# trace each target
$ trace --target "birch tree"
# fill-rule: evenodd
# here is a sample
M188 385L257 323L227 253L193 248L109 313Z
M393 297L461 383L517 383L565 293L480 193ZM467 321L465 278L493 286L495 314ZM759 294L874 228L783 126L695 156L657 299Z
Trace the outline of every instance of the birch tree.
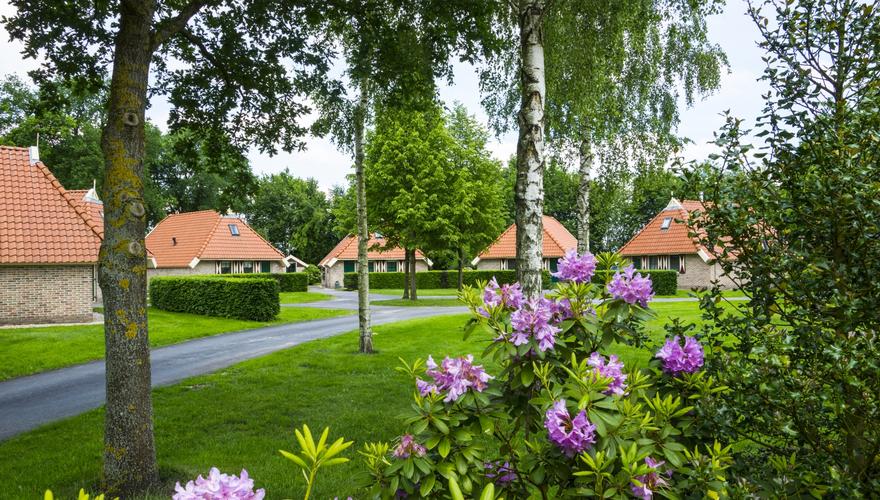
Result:
M45 58L37 78L59 77L99 86L110 72L110 85L101 145L104 161L103 199L105 228L99 256L99 281L102 288L105 314L106 374L106 401L103 478L106 490L128 497L155 484L157 472L152 419L150 356L146 310L146 273L144 185L145 117L149 89L167 94L173 108L170 125L228 131L240 146L253 139L264 151L274 152L278 142L286 149L297 147L302 130L295 119L308 109L300 102L299 89L325 81L310 71L327 57L315 43L310 25L302 20L316 18L304 9L281 8L269 0L245 3L198 0L187 2L142 1L96 2L81 0L60 3L31 0L13 0L18 12L2 21L12 38L23 42L25 56ZM280 58L289 57L300 62L297 78L290 77ZM171 57L185 64L170 69L163 62ZM150 87L151 72L155 78Z

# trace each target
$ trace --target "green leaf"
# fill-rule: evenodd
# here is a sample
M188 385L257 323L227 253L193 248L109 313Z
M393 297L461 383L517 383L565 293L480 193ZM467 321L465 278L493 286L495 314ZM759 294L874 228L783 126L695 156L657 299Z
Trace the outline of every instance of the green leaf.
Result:
M440 457L446 458L449 453L451 446L451 444L448 438L444 438L440 442L438 448L438 453L442 456Z
M435 477L432 473L422 478L421 483L420 490L420 495L426 498L433 488L435 483Z

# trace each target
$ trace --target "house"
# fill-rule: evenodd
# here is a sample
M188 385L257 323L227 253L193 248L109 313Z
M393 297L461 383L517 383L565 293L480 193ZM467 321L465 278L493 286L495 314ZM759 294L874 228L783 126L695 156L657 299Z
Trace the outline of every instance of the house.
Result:
M286 257L288 263L287 272L303 272L308 265L307 263L302 260L291 254Z
M691 200L679 201L673 197L666 207L658 214L621 248L620 254L630 259L637 269L670 269L679 271L678 287L683 289L702 288L710 287L714 280L718 280L721 288L734 288L735 284L729 277L724 275L720 265L714 262L712 253L700 244L697 239L690 236L690 231L687 224L692 212L704 209L702 202Z
M238 215L223 215L210 209L195 212L172 214L160 221L146 237L146 247L155 259L155 269L148 269L148 277L173 275L200 274L257 273L262 272L283 273L289 265L284 255L256 232Z
M516 225L512 224L490 245L470 263L479 270L516 270ZM556 273L558 260L564 256L567 251L577 248L577 240L560 222L551 216L543 215L543 269Z
M349 235L342 239L320 262L319 267L323 270L322 286L329 288L341 288L343 284L344 273L357 271L358 247L359 238L355 235ZM369 263L369 272L403 272L405 255L403 249L399 247L386 247L385 242L381 235L375 234L368 242L368 249L367 256ZM416 272L427 271L432 264L420 251L416 249Z
M92 304L98 293L96 266L103 230L101 220L95 220L76 192L66 191L46 166L39 160L37 148L0 146L0 324L14 324L88 322L93 320Z

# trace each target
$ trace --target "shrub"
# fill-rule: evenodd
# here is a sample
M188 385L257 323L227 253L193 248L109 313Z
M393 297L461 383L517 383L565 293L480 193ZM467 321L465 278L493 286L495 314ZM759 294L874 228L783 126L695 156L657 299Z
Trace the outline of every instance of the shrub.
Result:
M651 278L654 293L658 295L676 295L678 287L678 272L673 270L639 270L635 272ZM614 271L597 271L592 278L594 282L600 284L605 284L609 282L615 273Z
M442 289L457 288L458 279L457 270L440 270L438 271L424 271L416 273L416 283L417 289ZM480 282L484 282L496 278L499 284L510 284L516 282L516 270L464 270L463 275L463 285L473 286ZM404 287L404 273L398 272L372 272L370 276L370 287L376 289L400 289ZM358 277L357 273L344 273L344 288L351 290L357 289ZM549 272L544 271L543 276L544 289L550 288L552 282Z
M321 283L322 277L322 271L317 266L309 264L302 272L307 276L307 280L309 285L316 285Z
M181 276L155 277L150 280L149 295L152 306L163 310L257 321L267 321L276 317L280 311L278 281L253 275L246 278L223 275L210 275L208 276Z
M280 292L304 292L308 290L308 276L304 273L251 273L249 274L225 274L221 276L232 278L271 278L278 282Z

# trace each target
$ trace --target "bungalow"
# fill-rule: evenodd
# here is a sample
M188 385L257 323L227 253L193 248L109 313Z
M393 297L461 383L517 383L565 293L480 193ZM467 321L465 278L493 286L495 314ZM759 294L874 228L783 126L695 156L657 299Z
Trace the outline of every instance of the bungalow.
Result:
M160 221L146 237L146 245L156 262L155 269L148 269L148 277L190 274L215 274L268 272L279 273L285 272L288 262L284 255L248 226L239 215L223 215L210 209L195 212L172 214Z
M512 224L490 245L470 263L479 270L516 270L516 225ZM543 215L543 269L556 273L558 260L564 256L567 251L577 248L577 240L560 222L551 216Z
M308 264L302 260L291 254L286 257L288 263L287 272L303 272L308 266Z
M66 190L39 159L37 148L0 146L0 324L87 322L93 319L92 305L98 291L96 266L102 235L101 221L94 219L77 194Z
M322 286L329 288L342 288L344 281L344 273L357 271L358 247L358 237L354 235L347 235L320 261L319 266L323 270ZM369 263L368 272L402 272L404 264L404 249L397 247L385 247L385 242L381 235L375 234L368 242L368 249L367 256ZM420 251L416 249L416 272L427 271L432 264Z
M692 212L704 209L702 202L691 200L679 201L673 197L666 207L658 214L621 248L620 254L632 260L635 267L639 269L670 269L679 271L678 286L683 289L708 288L717 279L721 288L735 288L734 281L724 274L719 264L715 263L711 252L700 244L697 239L690 236L690 231L687 224Z

